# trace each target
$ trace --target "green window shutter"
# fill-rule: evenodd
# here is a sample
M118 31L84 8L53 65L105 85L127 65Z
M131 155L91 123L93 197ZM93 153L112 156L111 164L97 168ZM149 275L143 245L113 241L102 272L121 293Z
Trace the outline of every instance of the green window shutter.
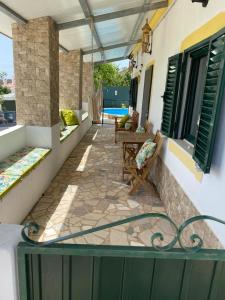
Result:
M225 33L211 40L209 54L206 78L203 96L201 104L201 108L200 119L196 142L194 151L193 158L204 172L205 173L209 173L212 159L216 133L220 110L224 92L225 82L225 71L224 67L225 53Z
M161 130L163 134L169 137L173 136L174 125L175 121L175 117L177 102L179 86L179 82L181 70L182 54L177 54L177 55L170 57L168 63L168 68L166 84L165 91L163 98L164 102L162 117L162 119Z

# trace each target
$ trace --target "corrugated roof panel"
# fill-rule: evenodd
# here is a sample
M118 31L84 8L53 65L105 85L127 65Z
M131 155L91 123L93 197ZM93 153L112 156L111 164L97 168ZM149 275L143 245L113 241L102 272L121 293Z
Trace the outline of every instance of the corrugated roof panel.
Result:
M36 1L26 0L3 0L4 3L27 20L45 16L50 16L58 23L62 23L82 19L85 17L79 2L79 0L40 0ZM106 46L129 41L138 19L138 14L96 23L95 24L102 46ZM81 49L90 50L92 46L92 38L91 31L88 25L78 27L64 30L59 32L60 42L67 50ZM143 4L148 0L128 0L124 1L118 0L88 0L88 3L92 12L92 14L97 15L118 11L144 5ZM0 12L0 31L10 36L12 35L11 30L11 24L16 21ZM106 58L109 59L114 58L116 55L123 56L127 54L126 47L121 48L117 48L106 52ZM134 38L140 38L141 34L141 29L139 28L135 37ZM94 56L96 60L100 60L101 56L98 52ZM84 57L86 61L92 57L88 55ZM94 41L93 47L97 48L96 42ZM147 14L150 16L153 12Z
M59 32L59 35L60 43L69 50L84 48L90 49L92 44L92 37L91 32L88 25L85 26L79 27L78 27L65 30ZM94 40L94 48L98 47L97 46Z
M104 22L98 23L95 25L102 43L107 44L112 44L124 42L129 40L131 34L138 15L132 15L134 16L129 16L121 18L109 20Z
M106 59L112 59L118 57L123 57L126 49L126 47L120 47L122 48L117 48L105 51Z
M46 16L51 16L57 22L63 22L70 21L75 19L84 18L84 15L81 8L78 0L40 0L36 1L26 0L9 0L5 1L1 1L22 16L27 19L31 19Z
M94 15L96 15L113 12L121 10L139 6L143 5L144 1L142 0L128 0L124 1L118 0L90 0L89 3L91 9Z

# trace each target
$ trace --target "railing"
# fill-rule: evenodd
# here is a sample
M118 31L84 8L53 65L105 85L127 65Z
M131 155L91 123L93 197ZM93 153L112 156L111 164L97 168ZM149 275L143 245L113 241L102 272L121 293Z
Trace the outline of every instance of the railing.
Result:
M48 246L56 243L83 236L103 230L107 229L139 220L149 218L157 218L165 220L173 227L174 231L174 238L170 242L163 246L158 246L157 241L163 242L165 240L163 232L156 232L150 237L151 244L154 249L160 251L166 251L170 250L174 248L176 244L185 251L190 252L196 252L200 250L204 245L203 238L197 233L191 233L189 237L190 243L191 241L191 246L185 246L182 237L185 229L192 224L199 221L209 220L217 222L225 225L225 221L219 219L211 216L205 215L194 216L194 217L188 219L184 222L178 227L175 223L171 218L164 214L158 213L145 213L121 220L106 224L93 228L79 232L56 238L48 241L40 242L32 240L29 236L29 231L32 231L32 233L38 233L39 229L39 225L35 223L30 223L26 224L22 230L22 236L25 242L31 245L36 246Z

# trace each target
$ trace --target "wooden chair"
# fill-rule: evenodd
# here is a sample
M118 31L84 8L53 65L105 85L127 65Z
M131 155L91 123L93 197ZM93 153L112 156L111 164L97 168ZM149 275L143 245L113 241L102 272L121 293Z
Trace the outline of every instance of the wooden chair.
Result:
M127 121L127 124L128 122L131 126L130 129L128 129L120 127L120 121L122 117L115 117L115 143L117 143L117 133L123 131L131 131L135 132L138 126L139 114L137 111L134 111L130 120Z
M124 164L124 169L125 169L129 172L131 177L130 178L129 182L131 183L131 188L129 192L129 194L136 192L142 185L148 192L150 189L148 180L148 176L153 164L155 160L159 154L163 143L163 140L161 135L159 131L158 130L153 141L155 144L156 142L156 148L154 153L146 162L144 166L140 169L137 168L136 162L135 160L131 161L125 161Z
M133 143L135 144L128 143L124 145L124 149L125 155L124 159L126 160L128 157L128 160L135 159L136 156L141 147L144 142L142 143ZM146 120L144 127L145 131L149 136L149 138L150 138L154 139L153 128L153 124ZM124 170L123 173L123 181L124 179L124 174L126 174L126 170ZM127 156L126 154L127 152Z

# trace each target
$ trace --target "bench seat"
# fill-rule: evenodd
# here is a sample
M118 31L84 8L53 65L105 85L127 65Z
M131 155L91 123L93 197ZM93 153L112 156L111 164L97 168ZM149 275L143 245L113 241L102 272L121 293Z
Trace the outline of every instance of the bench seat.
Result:
M80 126L78 125L73 125L65 127L65 129L60 132L60 142L63 142L66 138L72 134L72 132L73 132Z
M10 156L1 162L0 163L0 199L14 186L25 176L37 165L47 156L51 149L39 148L30 147L26 147L21 150Z

